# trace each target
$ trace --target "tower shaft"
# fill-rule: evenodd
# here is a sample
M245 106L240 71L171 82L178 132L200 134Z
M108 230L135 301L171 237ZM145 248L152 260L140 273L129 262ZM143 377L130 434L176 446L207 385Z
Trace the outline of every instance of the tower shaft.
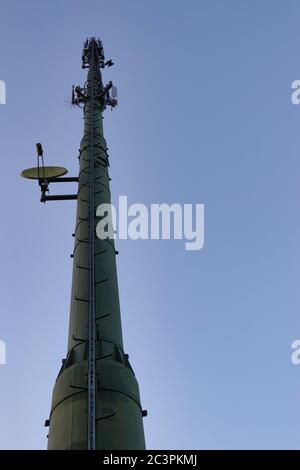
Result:
M104 66L104 56L101 42L93 38L86 41L83 53L83 67L89 69L86 85L82 90L76 86L78 101L84 104L84 133L80 147L80 163L73 263L73 272L68 345L68 350L54 387L49 424L48 449L100 449L104 450L125 449L145 449L142 412L138 384L123 347L114 241L110 239L101 240L97 238L95 233L97 220L96 209L100 204L110 204L111 200L108 167L109 166L106 142L103 135L102 113L109 99L107 89L102 83L101 70Z

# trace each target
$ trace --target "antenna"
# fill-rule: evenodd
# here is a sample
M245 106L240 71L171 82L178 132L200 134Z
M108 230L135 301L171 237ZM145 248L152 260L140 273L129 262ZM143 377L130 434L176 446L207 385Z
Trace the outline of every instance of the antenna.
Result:
M112 98L117 98L117 87L113 85L112 84L111 93Z
M49 183L68 182L78 182L78 177L69 177L61 178L69 172L66 168L58 166L44 166L44 158L43 156L44 152L41 143L36 143L37 157L37 167L34 167L23 170L20 175L21 176L26 179L37 180L41 190L41 196L40 201L44 203L47 201L62 200L70 200L77 199L77 194L58 195L48 196L49 188Z
M37 144L37 167L27 169L21 173L24 178L38 181L41 191L41 202L71 199L77 199L76 218L74 234L73 265L73 274L67 355L63 360L54 386L50 417L45 422L45 426L49 426L48 450L70 450L145 449L143 418L147 414L141 404L138 384L124 347L123 341L116 264L116 252L113 240L101 240L95 235L98 219L96 208L101 205L111 203L109 165L106 141L103 134L102 113L107 106L116 107L116 90L111 81L104 87L102 79L102 69L112 66L112 60L105 62L103 46L100 40L93 37L85 41L81 57L83 68L88 70L87 78L83 86L72 86L72 104L83 107L84 129L80 144L78 177L66 177L66 167L44 165L44 152L41 144ZM78 182L77 194L61 195L48 195L49 188L53 183Z
M63 167L51 166L44 166L42 170L43 176L42 180L43 179L47 179L47 180L60 177L68 173L67 169ZM37 180L41 179L41 175L40 174L41 170L37 167L33 167L22 171L21 175L23 178Z

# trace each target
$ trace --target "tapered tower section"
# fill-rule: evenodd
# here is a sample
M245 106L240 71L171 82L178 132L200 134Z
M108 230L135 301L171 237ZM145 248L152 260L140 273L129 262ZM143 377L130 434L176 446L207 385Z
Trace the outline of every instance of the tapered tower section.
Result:
M82 67L88 69L87 81L84 86L73 89L73 103L83 107L84 117L84 133L80 148L80 167L78 179L77 211L73 260L73 273L69 331L68 350L54 387L50 417L47 423L49 427L48 449L88 449L92 450L145 449L143 422L144 412L141 407L138 384L123 345L116 265L116 253L114 243L111 239L101 240L96 237L96 208L101 204L111 202L108 152L103 134L102 113L106 106L115 106L116 101L112 83L104 86L102 82L101 69L112 64L110 60L105 62L102 44L98 39L92 38L85 42L82 58Z

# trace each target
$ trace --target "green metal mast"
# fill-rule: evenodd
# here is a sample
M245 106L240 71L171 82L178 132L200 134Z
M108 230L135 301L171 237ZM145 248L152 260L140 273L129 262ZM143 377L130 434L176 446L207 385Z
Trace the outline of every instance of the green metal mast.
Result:
M96 208L101 204L111 202L108 168L109 164L106 142L103 135L102 112L107 106L116 106L115 93L111 93L115 89L110 81L106 87L102 84L101 69L112 64L111 60L105 62L102 44L99 39L91 38L85 42L82 57L82 68L88 68L87 80L83 88L79 87L73 88L73 104L83 105L84 119L84 133L80 147L80 169L78 179L77 210L73 259L73 273L69 331L68 350L54 387L50 417L45 424L49 425L48 449L87 449L91 450L144 449L145 445L143 425L143 418L146 414L141 407L138 384L123 345L116 266L116 253L114 243L112 239L101 240L96 237ZM54 200L55 196L48 196L44 194L41 201Z

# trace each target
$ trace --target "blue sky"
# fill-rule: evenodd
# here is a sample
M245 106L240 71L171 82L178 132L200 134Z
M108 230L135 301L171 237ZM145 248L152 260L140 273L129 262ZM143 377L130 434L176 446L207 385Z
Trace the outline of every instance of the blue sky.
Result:
M75 175L83 122L81 111L68 105L72 84L83 84L86 76L79 66L84 38L95 35L103 40L106 56L116 63L103 76L118 86L120 105L116 111L106 111L104 123L111 161L112 191L116 202L119 195L127 195L129 203L205 203L205 246L201 252L186 252L183 241L118 241L118 273L125 345L139 381L142 401L149 414L144 423L148 449L299 448L300 366L291 365L291 342L300 338L299 243L300 106L291 105L291 83L300 77L300 5L298 1L172 0L62 2L1 0L0 77L7 84L7 105L0 105L1 206L0 337L7 345L7 364L0 367L0 449L44 449L48 430L42 426L49 413L53 384L66 350L72 265L69 255L72 251L75 210L74 202L40 204L37 186L19 177L20 170L35 164L35 142L43 142L47 164L64 165Z

